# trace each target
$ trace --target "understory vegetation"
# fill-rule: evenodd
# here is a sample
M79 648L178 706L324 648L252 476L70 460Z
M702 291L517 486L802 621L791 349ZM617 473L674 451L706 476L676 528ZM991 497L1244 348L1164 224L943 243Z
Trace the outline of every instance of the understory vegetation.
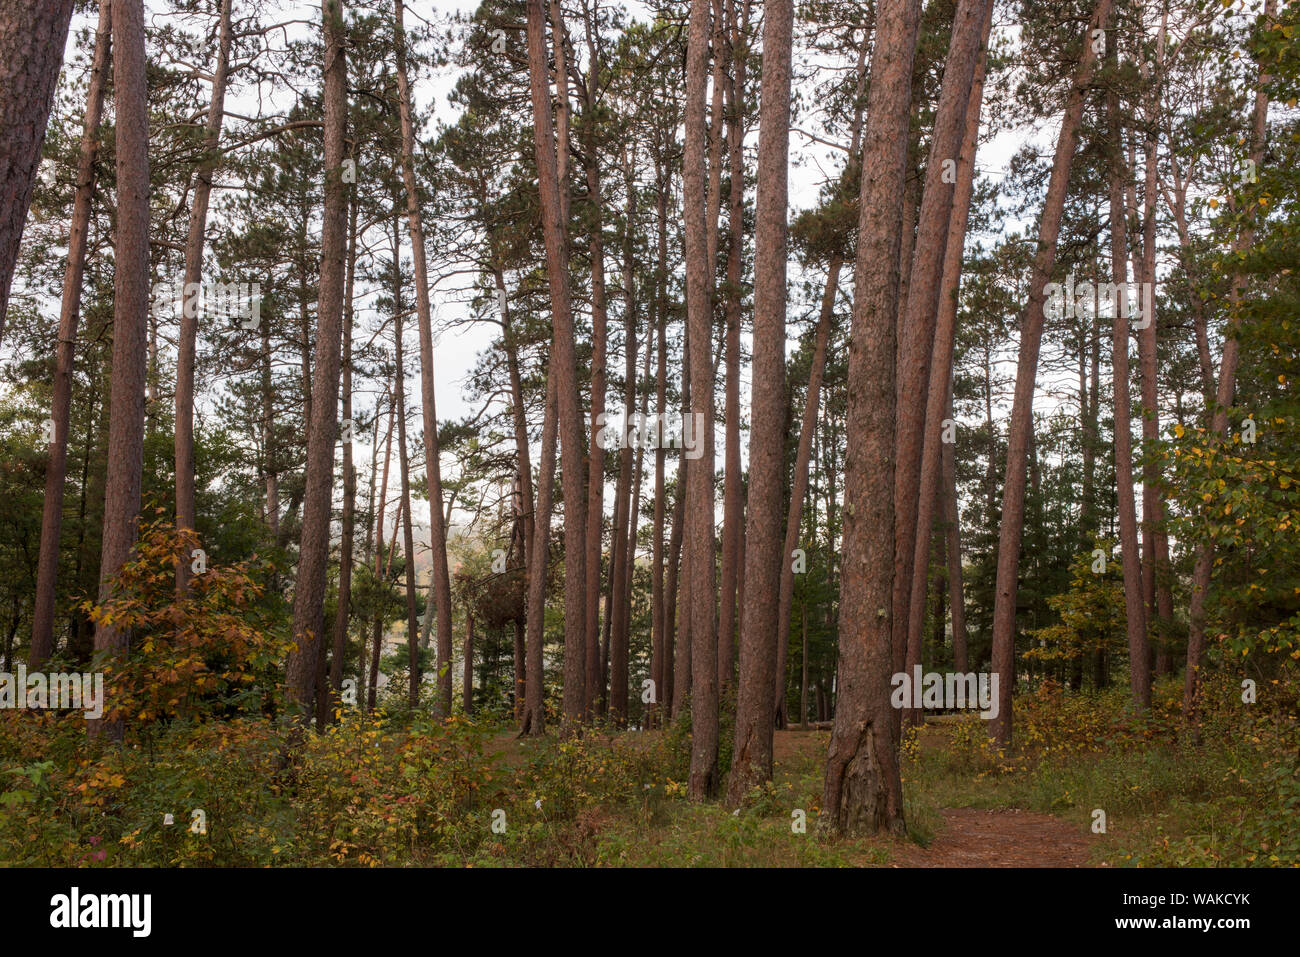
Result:
M11 864L50 866L410 866L885 866L944 839L943 808L1020 809L1051 814L1092 842L1086 863L1115 866L1300 866L1300 761L1295 708L1240 707L1240 679L1224 673L1209 682L1200 746L1181 736L1180 686L1158 682L1149 718L1133 717L1122 689L1073 694L1046 680L1018 701L1024 732L1021 745L1007 754L993 746L978 716L937 717L905 735L903 772L910 833L905 840L833 838L817 827L828 734L814 730L779 733L774 779L752 790L736 811L686 800L687 722L663 732L621 732L594 727L580 739L517 739L510 729L457 716L439 724L400 708L369 715L345 710L339 723L311 738L298 766L279 769L287 730L260 714L220 722L177 720L161 724L128 746L87 753L80 719L0 713L0 762L6 769L0 803L0 858ZM1105 809L1107 833L1092 833L1093 809Z

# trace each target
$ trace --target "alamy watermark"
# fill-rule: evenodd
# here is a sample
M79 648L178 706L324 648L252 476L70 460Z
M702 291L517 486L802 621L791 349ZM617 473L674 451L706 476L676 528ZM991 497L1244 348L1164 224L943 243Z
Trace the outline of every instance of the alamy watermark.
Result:
M1049 283L1044 287L1045 307L1052 318L1082 318L1100 316L1102 303L1110 303L1111 314L1133 319L1133 328L1145 329L1154 317L1153 283L1119 282L1094 283L1086 281L1076 283L1072 271L1065 283Z
M704 413L677 414L667 413L629 415L625 413L601 413L596 418L596 441L600 448L606 450L627 448L662 449L681 449L685 458L693 460L704 456L703 437Z
M897 709L907 708L954 709L980 708L980 718L987 720L996 718L999 712L999 673L922 673L921 665L915 665L912 676L903 671L892 675L891 684L894 689L891 695L891 705Z
M209 282L201 283L185 283L177 281L155 283L151 290L154 315L159 318L183 315L188 318L238 318L243 320L240 327L251 330L258 329L260 322L261 298L261 283L232 282L228 283Z
M102 672L91 673L58 673L28 672L25 665L19 664L16 673L0 672L0 709L30 710L84 710L86 719L93 720L102 718L104 705L104 677Z
M50 927L58 929L99 928L128 928L136 938L148 937L151 932L151 894L145 893L116 894L102 893L81 893L79 887L72 886L69 893L53 895L50 900L51 911L49 919Z

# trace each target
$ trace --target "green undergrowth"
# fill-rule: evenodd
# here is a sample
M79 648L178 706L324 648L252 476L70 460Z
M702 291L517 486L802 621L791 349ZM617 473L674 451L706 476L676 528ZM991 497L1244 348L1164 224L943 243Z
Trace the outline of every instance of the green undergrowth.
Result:
M1197 741L1182 726L1180 681L1157 682L1150 716L1138 717L1128 708L1127 688L1114 688L1098 694L1067 693L1050 683L1016 700L1015 746L1007 753L992 746L978 718L969 716L927 727L909 749L904 766L905 793L930 814L940 808L1023 809L1053 814L1095 838L1091 862L1116 866L1300 866L1300 730L1293 701L1241 705L1239 687L1225 675L1206 682L1206 716Z
M1015 748L1005 753L990 745L985 726L975 715L935 720L905 737L903 769L908 840L832 838L819 830L827 732L793 732L779 735L774 780L750 790L738 807L687 799L689 733L684 722L662 732L623 732L597 727L576 738L517 739L510 731L457 716L442 723L409 714L347 714L324 734L311 734L286 765L287 728L260 716L156 726L149 737L106 748L88 742L83 721L46 714L0 712L0 864L80 866L881 866L910 862L943 833L943 808L1023 809L1049 813L1093 840L1092 863L1116 866L1300 865L1300 781L1294 706L1234 707L1230 680L1207 686L1207 706L1198 744L1182 729L1177 685L1159 682L1150 716L1131 714L1122 688L1091 696L1044 685L1016 699ZM1105 813L1106 832L1094 833L1097 810ZM943 866L941 844L925 862Z

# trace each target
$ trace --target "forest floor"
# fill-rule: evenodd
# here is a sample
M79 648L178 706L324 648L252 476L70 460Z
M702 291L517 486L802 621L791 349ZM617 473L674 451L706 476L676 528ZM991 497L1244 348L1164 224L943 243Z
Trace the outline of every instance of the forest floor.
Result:
M746 792L739 805L688 799L690 721L652 732L592 726L577 737L516 738L509 715L453 716L442 722L400 709L345 713L326 733L310 737L290 774L279 763L288 735L285 724L261 715L147 726L131 748L88 745L81 716L0 712L0 865L77 866L815 867L981 867L1300 866L1299 721L1290 703L1247 711L1241 707L1237 675L1211 675L1199 741L1184 737L1179 681L1158 681L1151 714L1134 715L1124 687L1080 695L1047 685L1017 697L1014 747L998 749L977 714L934 716L904 734L900 747L906 833L900 836L842 837L819 828L829 731L787 730L775 736L773 779ZM166 825L200 810L206 815L207 831ZM732 732L721 727L719 768L729 767Z
M942 821L927 847L908 840L890 842L891 860L897 867L1089 867L1090 835L1076 824L1051 815L1015 808L983 809L959 807L939 809ZM801 757L824 760L827 738L825 732L777 731L774 747L774 761L778 768ZM939 751L947 744L947 735L941 721L925 725L920 737L922 753L928 755Z
M1083 822L1017 807L929 807L914 811L919 820L907 837L825 842L816 837L815 806L805 811L806 831L790 829L791 839L781 833L795 808L788 812L779 804L813 804L818 797L829 737L826 731L787 730L775 732L773 793L790 800L758 801L759 808L745 807L747 820L756 809L761 822L734 826L720 806L677 805L667 821L635 814L636 809L604 807L585 813L579 836L602 843L621 831L630 810L641 825L652 824L638 845L663 850L675 848L688 853L676 862L658 853L622 853L620 863L651 865L714 863L773 866L830 863L853 866L934 867L1086 867L1106 864L1092 859L1098 842ZM508 733L494 736L488 746L495 760L508 769L526 766L539 745ZM940 755L949 744L949 732L942 721L925 725L919 736L921 761ZM656 731L605 735L605 744L643 748L660 738ZM727 849L720 859L713 853L700 858L689 851L693 843ZM790 853L809 840L824 853Z

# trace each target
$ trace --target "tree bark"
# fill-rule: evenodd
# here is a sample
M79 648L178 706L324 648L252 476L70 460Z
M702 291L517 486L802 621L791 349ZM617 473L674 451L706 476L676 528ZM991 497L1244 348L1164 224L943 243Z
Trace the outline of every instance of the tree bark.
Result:
M403 318L404 312L400 266L400 237L398 222L393 220L393 329L395 352L395 386L401 492L401 508L405 515L403 527L403 541L405 561L408 661L408 704L413 709L418 706L420 684L418 634L419 627L414 568L415 560L406 426L405 385L406 380L403 349ZM443 713L451 713L448 706Z
M586 450L577 386L575 330L569 290L567 232L561 204L561 181L558 171L546 66L542 0L528 0L528 43L531 95L534 118L534 137L554 334L551 367L555 374L565 514L565 640L563 705L565 724L572 728L581 722L585 712L586 619L584 542L586 527L583 456ZM563 49L562 27L557 9L554 14L558 26L557 49Z
M920 13L919 0L891 0L878 6L863 159L848 377L847 434L837 690L837 706L828 754L823 800L824 825L830 830L852 834L904 830L902 793L889 696L891 665L891 601L894 573L894 500L896 316L898 307L902 209L907 158L911 78Z
M501 308L502 338L511 385L512 417L518 462L517 470L522 518L522 554L524 563L528 564L535 523L535 509L530 446L518 348L509 307L503 273L498 267L493 272Z
M733 681L733 666L730 648L736 630L741 541L744 531L744 491L740 450L741 290L743 264L744 212L745 59L741 51L749 7L745 5L745 23L737 24L736 0L727 0L726 6L730 38L729 57L732 67L727 128L729 188L728 205L729 244L726 271L724 495L719 618L720 654L720 687L726 689Z
M194 398L197 332L199 317L190 300L201 281L206 227L213 178L220 156L219 147L230 58L232 0L221 0L217 58L213 74L211 96L202 147L203 152L196 171L185 253L184 301L179 322L174 446L176 495L176 525L178 530L194 529L196 521L194 459ZM176 566L177 594L186 595L189 586L190 565L183 561Z
M346 234L346 199L341 176L347 120L346 38L342 0L324 0L322 14L325 44L324 63L324 143L325 199L323 212L317 329L300 550L294 600L293 629L296 646L289 654L286 685L289 705L301 708L300 720L310 721L312 686L316 658L320 655L332 504L334 446L336 442Z
M671 664L667 669L672 678L671 697L671 714L674 718L682 712L691 693L691 647L689 639L689 613L684 610L679 620L678 607L689 608L690 580L683 563L684 524L686 512L686 487L684 462L679 460L676 478L676 490L669 546L669 559L666 588L666 653ZM682 416L689 414L690 402L689 362L682 361ZM684 338L684 350L689 346L689 328Z
M386 433L384 461L379 493L378 509L374 512L375 530L375 563L374 574L377 591L386 579L383 566L384 550L384 521L392 447L392 440L396 419L396 399L390 395L389 425ZM377 609L373 625L373 638L374 649L368 682L367 709L373 711L376 703L378 669L383 628L382 613ZM366 647L363 639L362 656L364 661Z
M968 672L968 636L965 613L959 506L956 481L955 450L953 443L944 443L942 451L943 485L942 492L946 530L947 579L948 583L954 666L956 672L964 674ZM952 392L950 387L947 414L949 418L953 418Z
M718 713L715 569L714 559L713 468L714 387L711 350L712 292L708 218L706 214L705 103L711 19L709 0L691 0L686 75L685 134L683 169L687 323L689 328L688 357L691 385L691 414L696 422L700 456L684 460L686 473L685 556L690 599L683 607L690 620L692 737L688 796L698 802L712 795L717 787Z
M466 715L471 715L473 711L473 669L474 647L474 618L472 612L466 608L466 632L464 642L464 656L462 682L463 686L463 708Z
M343 484L344 488L338 593L330 667L330 688L335 708L340 699L350 617L351 585L355 530L356 471L354 467L352 441L343 441ZM349 233L345 289L342 355L342 413L344 422L352 422L352 350L353 296L355 275L358 205L354 200L349 205ZM378 423L378 408L375 416Z
M49 114L53 104L74 4L73 0L8 0L0 17L0 134L6 147L0 154L0 336L3 332L12 279L42 151Z
M947 381L931 386L932 358L941 358L950 366L952 330L937 330L937 312L942 308L952 310L951 323L955 329L955 297L960 278L962 248L949 245L949 233L964 230L965 212L953 203L958 180L973 176L973 143L965 169L951 179L943 174L949 159L960 163L964 145L978 136L979 106L972 104L973 81L983 47L984 27L991 16L992 0L959 0L943 75L921 201L905 310L901 314L901 354L896 389L899 397L897 457L895 475L895 546L897 571L893 588L894 652L895 669L910 672L920 661L933 512L939 473L939 446L942 415L947 399ZM928 473L923 463L924 445L931 444ZM938 376L944 380L951 372L945 368Z
M1020 551L1023 528L1027 454L1033 425L1032 407L1039 352L1044 322L1045 288L1053 267L1069 177L1087 90L1097 57L1091 39L1091 29L1106 29L1112 0L1099 0L1091 20L1081 39L1083 47L1063 117L1040 223L1038 248L1031 271L1028 301L1021 326L1018 366L1009 434L998 551L993 628L993 671L999 675L999 701L997 717L991 720L992 733L1003 746L1011 744L1012 724L1011 702L1014 688L1015 623Z
M597 83L601 63L594 39L590 8L584 3L584 19L589 55L586 85L584 91L586 116L583 158L591 216L589 246L592 295L591 438L587 483L586 580L586 635L593 636L598 633L603 537L605 451L598 437L599 422L605 411L608 306L604 266L602 186L597 145L596 113ZM588 718L594 715L598 693L604 689L599 650L592 639L586 647L584 712Z
M655 449L655 500L652 539L652 671L654 711L662 726L662 715L672 713L672 648L667 636L670 626L667 620L664 580L664 536L666 513L665 466L665 452L660 442ZM657 239L656 297L657 323L656 411L661 414L666 411L667 353L666 329L668 317L667 298L667 176L660 159L656 155Z
M777 638L783 565L790 560L781 553L783 536L780 522L783 488L786 404L785 361L788 237L787 215L793 0L767 0L764 17L756 223L755 294L751 399L751 422L745 580L751 596L741 611L739 677L734 750L728 786L728 803L738 805L750 787L771 779Z
M786 726L786 672L790 625L794 588L793 551L798 547L800 525L808 482L809 463L816 426L836 298L843 259L837 252L831 256L818 321L814 335L814 347L791 483L790 500L786 518L783 550L780 559L779 606L776 619L777 639L774 724L778 729ZM848 164L844 176L850 179L860 179L859 157L865 88L867 40L864 36L857 63L858 78Z
M99 17L88 86L64 279L53 384L51 417L54 434L46 476L36 590L33 608L33 635L28 657L28 671L39 671L54 649L53 628L65 485L73 369L94 188L94 166L98 148L106 76L111 52L111 22L112 0L100 0Z
M629 443L623 442L619 457L619 474L616 493L615 526L611 550L612 568L609 661L609 715L616 726L625 726L627 715L629 668L629 609L623 597L630 584L635 541L628 530L629 520L635 529L635 517L632 513L631 492L634 453ZM626 184L623 279L625 330L625 385L623 401L624 413L629 419L633 417L636 400L636 313L633 289L633 257L632 232L635 214L635 192L630 157L625 154L624 165Z
M446 543L435 393L433 342L424 231L414 170L415 141L412 118L411 95L407 71L403 17L403 0L394 0L397 72L402 138L402 175L406 193L408 226L412 248L417 300L417 314L420 339L421 397L429 504L434 596L437 607L437 667L440 715L450 715L452 706L452 605Z
M548 370L537 493L537 503L531 554L529 561L526 646L527 656L525 710L521 722L521 735L542 736L545 732L544 676L545 603L558 425L556 371L552 363Z
M262 325L261 359L262 413L262 464L265 492L263 507L267 527L272 540L278 544L281 538L279 486L279 467L275 428L275 409L272 373L272 348L270 338L270 323Z
M1096 453L1098 446L1098 405L1094 398L1099 395L1099 317L1095 314L1085 321L1080 316L1079 329L1079 388L1080 422L1082 442L1082 464L1079 548L1090 548L1098 529L1096 514ZM1094 264L1094 272L1100 272Z
M112 15L116 138L117 220L115 243L113 349L108 454L98 600L101 604L113 597L115 580L137 541L141 499L143 459L147 313L150 303L149 277L149 203L150 191L144 17L142 0L115 0ZM96 653L115 658L125 653L130 638L126 630L114 625L97 626L93 645ZM124 727L120 718L99 718L88 722L89 734L121 741Z
M1157 175L1159 128L1157 113L1160 84L1164 76L1165 46L1168 12L1166 7L1158 33L1154 75L1147 77L1154 86L1147 96L1145 157L1142 268L1140 281L1152 290L1150 315L1143 316L1147 323L1139 335L1139 359L1141 379L1143 445L1150 450L1159 439L1159 405L1158 400L1156 299L1154 293L1156 278L1156 207L1158 196ZM1142 577L1147 622L1169 623L1172 619L1173 607L1170 581L1168 537L1164 530L1164 507L1159 464L1153 455L1144 459L1142 478L1142 546L1144 558ZM1164 627L1157 630L1157 654L1167 670L1169 658L1164 643Z
M944 237L945 251L942 259L932 343L923 344L931 352L923 419L919 422L920 454L915 480L919 489L916 500L915 525L910 564L912 580L907 590L908 604L906 673L911 674L922 658L922 639L934 519L943 475L944 421L950 407L958 304L965 237L973 187L983 96L986 46L992 18L992 2L976 1L978 20L972 24L959 10L958 22L962 29L974 31L970 68L972 73L961 108L961 134L956 156L950 213ZM951 69L966 69L968 37L954 38L945 70L945 92ZM925 299L917 285L908 304L909 322L924 320L911 312ZM932 149L929 164L942 167L945 154ZM941 98L939 123L947 127L956 117L943 115ZM905 386L905 391L921 385L915 378ZM921 280L928 287L933 276L926 274ZM919 721L920 710L906 712ZM946 148L952 141L945 135L942 146ZM955 114L959 105L948 101ZM911 373L919 377L922 370L911 369ZM941 146L936 134L935 147Z
M629 512L629 524L627 534L627 569L625 575L625 588L621 600L624 610L622 620L622 682L625 689L628 685L629 654L633 588L635 572L635 563L638 540L644 457L644 447L638 447L633 468L634 481ZM643 377L648 379L651 354L650 344L647 337ZM642 394L639 419L644 422L648 409L648 391ZM649 727L643 720L642 728Z
M1110 206L1112 281L1123 293L1117 294L1112 321L1112 355L1114 411L1115 463L1127 636L1130 660L1130 684L1135 708L1144 711L1150 708L1151 692L1146 623L1147 608L1144 602L1133 475L1129 367L1129 307L1127 290L1128 256L1122 184L1127 180L1128 172L1118 145L1121 141L1118 97L1112 88L1107 96L1110 136L1114 148L1111 160L1109 195ZM1108 60L1116 61L1113 30L1108 39Z

